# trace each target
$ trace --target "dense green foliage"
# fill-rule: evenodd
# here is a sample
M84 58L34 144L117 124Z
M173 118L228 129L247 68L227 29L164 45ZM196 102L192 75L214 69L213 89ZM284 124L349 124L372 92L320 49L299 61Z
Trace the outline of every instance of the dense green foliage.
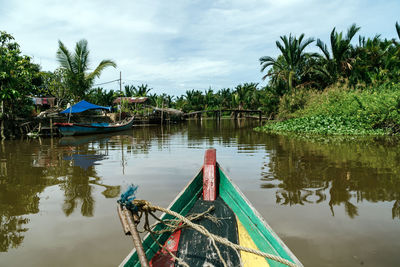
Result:
M39 65L32 63L30 57L22 55L18 44L14 40L13 36L3 31L0 31L0 86L1 116L5 115L10 116L30 115L32 107L32 103L28 98L29 95L36 94L42 82Z
M389 40L383 39L378 35L372 38L360 37L357 45L353 45L352 41L360 29L354 24L350 26L345 35L334 28L331 33L329 46L318 38L316 45L323 54L309 53L301 53L300 44L304 34L298 40L290 35L281 37L285 46L277 42L277 46L282 54L276 59L269 57L260 57L261 72L270 67L266 76L271 76L268 86L275 89L276 95L280 96L279 101L275 102L278 122L270 123L259 129L267 131L280 132L312 133L342 135L354 135L400 133L400 92L399 88L400 76L400 25L396 23L397 38ZM305 44L310 45L313 39L309 39ZM295 60L296 64L289 64ZM291 77L287 72L293 73Z
M67 86L66 79L66 74L65 69L59 68L52 72L42 72L41 75L43 82L38 91L37 96L47 97L48 96L54 96L57 100L57 106L63 106L67 103L72 99L72 95L70 91Z
M305 94L295 93L291 94L280 103L286 107L279 107L283 110L286 110L285 116L290 119L265 125L260 129L276 132L283 132L287 131L301 133L336 134L356 135L377 134L400 133L400 86L392 86L388 88L381 86L375 89L353 90L346 88L332 88L322 93L314 91L310 91ZM290 112L290 108L294 105L302 105L301 109L294 108L295 112Z
M269 106L267 101L263 101L266 89L264 88L259 88L257 83L243 83L245 84L240 84L233 89L228 88L224 88L216 92L211 88L203 92L199 90L187 90L185 94L177 97L172 101L169 96L164 95L165 102L168 102L167 106L179 109L185 112L189 112L203 110L237 109L268 110Z

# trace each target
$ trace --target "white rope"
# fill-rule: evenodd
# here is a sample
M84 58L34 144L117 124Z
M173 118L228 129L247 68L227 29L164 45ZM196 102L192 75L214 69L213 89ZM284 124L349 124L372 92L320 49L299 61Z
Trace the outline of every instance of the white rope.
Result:
M178 213L158 206L152 206L149 202L142 200L134 200L133 203L140 209L144 211L152 212L157 210L173 216L179 219L189 226L211 239L228 246L236 250L239 250L251 253L266 258L276 261L291 267L299 267L298 265L283 258L275 255L259 251L254 249L241 246L237 244L233 243L227 239L213 234L208 231L205 227L194 223L185 217Z

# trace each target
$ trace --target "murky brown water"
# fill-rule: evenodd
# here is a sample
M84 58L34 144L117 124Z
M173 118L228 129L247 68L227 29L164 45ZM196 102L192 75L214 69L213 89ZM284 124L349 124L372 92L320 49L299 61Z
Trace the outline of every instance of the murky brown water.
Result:
M217 148L217 159L225 170L279 235L306 266L400 266L400 143L394 140L355 139L351 140L320 140L291 138L257 133L251 130L254 124L243 121L239 123L223 119L219 125L213 120L201 122L191 121L186 124L166 126L137 127L130 131L108 135L90 136L75 138L6 141L1 144L0 165L0 266L117 266L131 249L131 240L123 235L116 211L116 201L120 192L130 183L139 185L138 198L146 199L166 207L201 166L205 149L211 147Z

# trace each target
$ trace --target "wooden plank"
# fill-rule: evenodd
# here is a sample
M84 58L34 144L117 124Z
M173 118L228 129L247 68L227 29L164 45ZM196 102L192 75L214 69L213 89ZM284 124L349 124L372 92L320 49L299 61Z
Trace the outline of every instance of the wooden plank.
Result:
M196 230L187 227L182 230L181 239L179 245L177 256L187 263L191 267L202 267L207 266L222 267L223 265L219 257L215 248L212 244L210 239ZM211 233L223 237L236 244L238 243L237 226L236 216L226 203L219 197L214 201L206 201L200 198L197 201L188 214L200 214L207 210L213 206L214 208L209 214L217 218L217 222L204 217L195 220L194 223L201 225L207 229ZM217 243L217 246L223 259L224 259L228 266L240 266L240 256L235 250L223 244Z
M230 207L239 219L250 235L255 244L261 251L279 256L295 263L301 266L303 266L299 260L295 256L264 220L239 189L224 173L220 167L218 166L220 180L219 189L219 193L221 197ZM267 262L273 267L277 266L282 267L286 265L270 260Z
M248 252L240 251L241 259L242 263L242 267L250 267L255 266L264 267L268 267L270 266L266 260L266 259L262 257ZM250 236L248 232L240 221L241 220L237 219L237 224L239 241L239 245L257 250L259 250Z
M216 199L217 195L217 186L216 165L216 150L214 149L208 149L205 153L203 171L203 200L208 201L213 201Z

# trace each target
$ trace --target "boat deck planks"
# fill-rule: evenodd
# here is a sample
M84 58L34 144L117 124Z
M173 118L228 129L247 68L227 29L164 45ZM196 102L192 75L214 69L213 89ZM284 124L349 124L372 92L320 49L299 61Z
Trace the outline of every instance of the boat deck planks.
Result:
M215 248L212 244L210 239L192 228L183 228L177 256L186 262L191 267L213 266L218 267L223 265L219 258ZM214 201L209 201L198 199L193 207L188 214L199 214L204 212L213 206L216 208L209 213L213 216L217 219L216 223L204 217L194 222L203 226L211 233L227 238L230 241L237 244L238 240L236 220L236 216L223 200L219 197ZM240 262L239 255L230 247L217 243L217 245L223 258L229 266L240 266Z

